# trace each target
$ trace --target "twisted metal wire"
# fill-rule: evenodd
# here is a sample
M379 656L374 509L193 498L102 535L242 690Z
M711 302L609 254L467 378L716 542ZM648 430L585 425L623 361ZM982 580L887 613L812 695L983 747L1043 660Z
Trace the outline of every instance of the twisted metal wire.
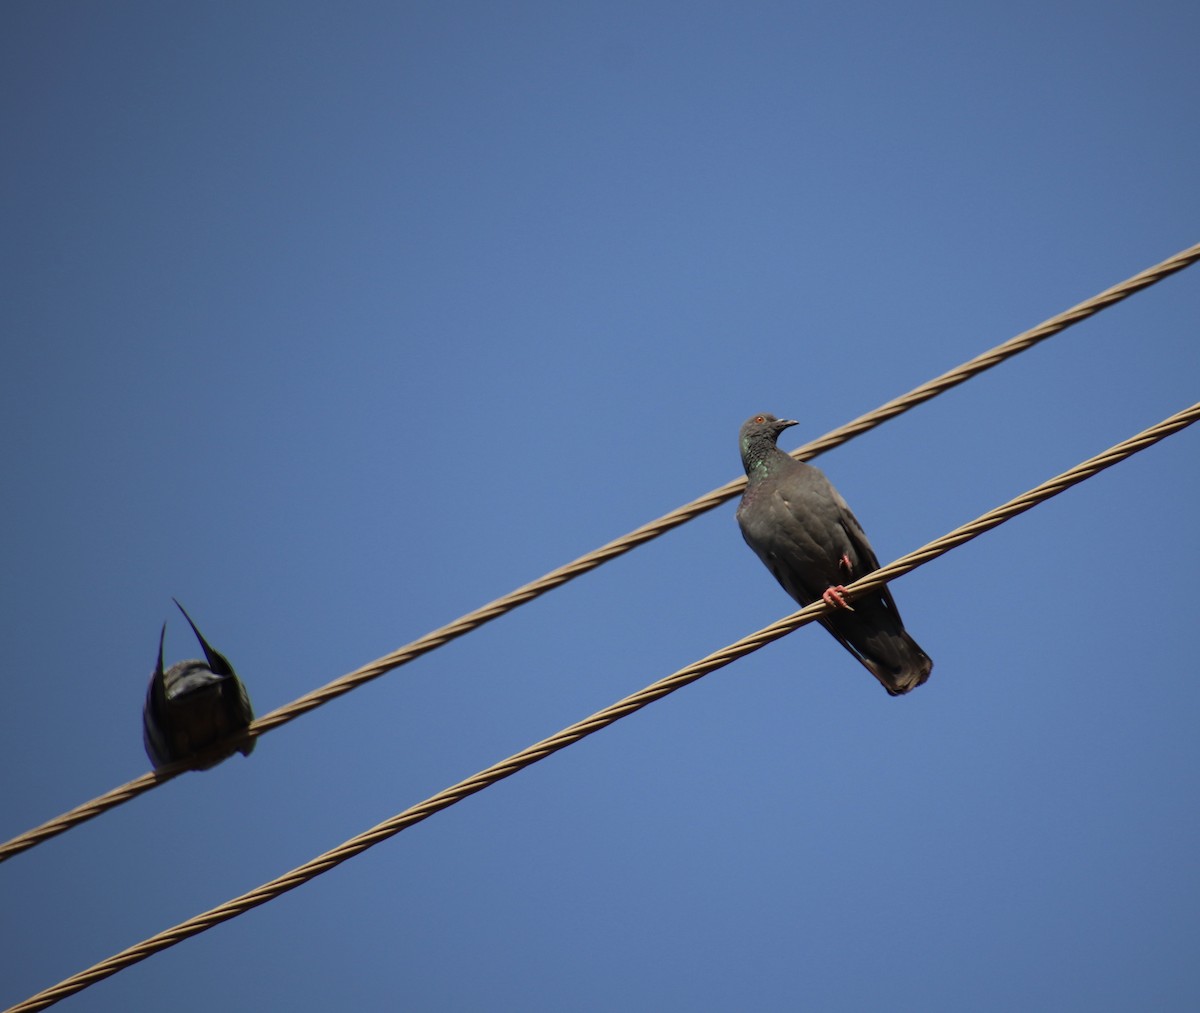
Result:
M6 1013L28 1013L45 1008L156 953L274 899L457 802L492 785L697 680L817 619L832 609L819 600L585 718L454 785L273 880L126 949L9 1009ZM847 586L845 596L851 600L913 570L1199 420L1200 402L1074 467Z
M648 523L383 656L312 691L254 721L245 734L254 737L283 724L453 640L539 596L726 502L745 488L744 475ZM791 452L797 460L810 460L961 383L1110 306L1200 260L1200 242L1024 332ZM1 862L141 794L189 769L189 764L182 763L140 776L0 845Z

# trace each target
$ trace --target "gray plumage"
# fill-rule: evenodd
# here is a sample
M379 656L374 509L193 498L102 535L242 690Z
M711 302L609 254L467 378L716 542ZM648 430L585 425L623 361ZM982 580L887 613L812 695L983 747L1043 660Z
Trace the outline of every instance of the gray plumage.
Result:
M162 627L157 664L148 688L143 713L144 746L155 768L202 754L202 762L195 763L196 769L208 769L239 750L247 756L253 751L255 739L238 740L237 734L248 726L254 715L246 689L226 658L210 646L182 606L175 601L198 639L206 660L191 659L174 664L164 672L163 647L166 625ZM225 740L232 740L227 749L215 750Z
M748 484L736 514L744 539L789 594L802 606L823 598L838 606L840 597L836 589L880 567L861 526L845 502L821 471L784 453L775 445L780 433L797 422L759 413L743 423L738 439ZM838 607L819 622L876 677L890 695L901 695L927 681L933 663L907 632L887 586L855 599L849 607Z

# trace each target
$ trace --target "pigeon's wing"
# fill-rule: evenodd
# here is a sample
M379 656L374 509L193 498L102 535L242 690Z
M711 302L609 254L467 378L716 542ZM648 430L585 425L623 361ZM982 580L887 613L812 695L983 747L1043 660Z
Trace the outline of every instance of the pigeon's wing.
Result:
M203 636L190 616L176 598L172 598L192 629L205 655L209 670L219 676L233 675L234 671L227 658L211 646Z
M841 497L841 493L830 485L841 512L841 526L847 538L854 547L851 557L853 564L853 573L847 576L846 584L864 577L880 567L880 562L866 537L866 533L851 509ZM877 593L895 614L896 622L903 623L890 588L884 584Z
M164 726L168 719L165 686L165 674L163 668L163 653L166 624L164 622L160 636L160 641L156 668L149 683L143 710L143 744L148 756L155 767L160 766L169 761L169 747L166 742Z
M879 563L862 527L844 499L831 484L830 489L839 510L839 524L852 547L853 551L849 553L852 561L852 572L847 575L844 583L856 580L879 568ZM899 613L889 588L886 584L880 588L878 593L884 600L888 608L900 619Z
M227 709L232 732L237 732L247 727L254 719L254 713L247 689L242 681L234 674L231 684L224 687ZM244 756L249 756L254 749L257 739L249 737L239 749Z
M860 577L867 572L878 568L879 564L874 552L861 525L840 493L830 483L829 490L838 512L838 524L854 550L854 554L862 564L862 573L855 574Z

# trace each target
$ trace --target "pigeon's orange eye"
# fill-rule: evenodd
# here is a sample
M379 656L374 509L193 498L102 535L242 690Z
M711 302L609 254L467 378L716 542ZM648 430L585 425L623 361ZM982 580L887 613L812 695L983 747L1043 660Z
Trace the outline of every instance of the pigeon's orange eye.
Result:
M765 418L762 415L756 416L755 421L758 424L762 424L765 422Z

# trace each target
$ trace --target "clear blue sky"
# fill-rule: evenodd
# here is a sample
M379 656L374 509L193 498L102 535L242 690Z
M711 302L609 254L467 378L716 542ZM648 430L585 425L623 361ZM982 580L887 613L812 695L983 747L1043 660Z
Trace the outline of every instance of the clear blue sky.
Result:
M197 654L172 594L234 663L262 714L739 474L736 427L755 410L801 418L784 443L794 447L1200 239L1196 4L49 3L12 0L0 6L3 508L4 784L0 834L5 839L145 771L139 712L164 618L169 662ZM146 961L64 1003L71 1010L980 1010L1193 1010L1200 1004L1195 576L1198 431L1188 431L893 585L909 628L936 662L929 684L895 701L820 628L806 629L453 808L281 899ZM729 505L260 740L255 754L178 780L0 867L0 1002L10 1003L283 872L498 759L792 610L792 603L745 546ZM1200 268L1195 268L820 459L888 561L1200 398Z

